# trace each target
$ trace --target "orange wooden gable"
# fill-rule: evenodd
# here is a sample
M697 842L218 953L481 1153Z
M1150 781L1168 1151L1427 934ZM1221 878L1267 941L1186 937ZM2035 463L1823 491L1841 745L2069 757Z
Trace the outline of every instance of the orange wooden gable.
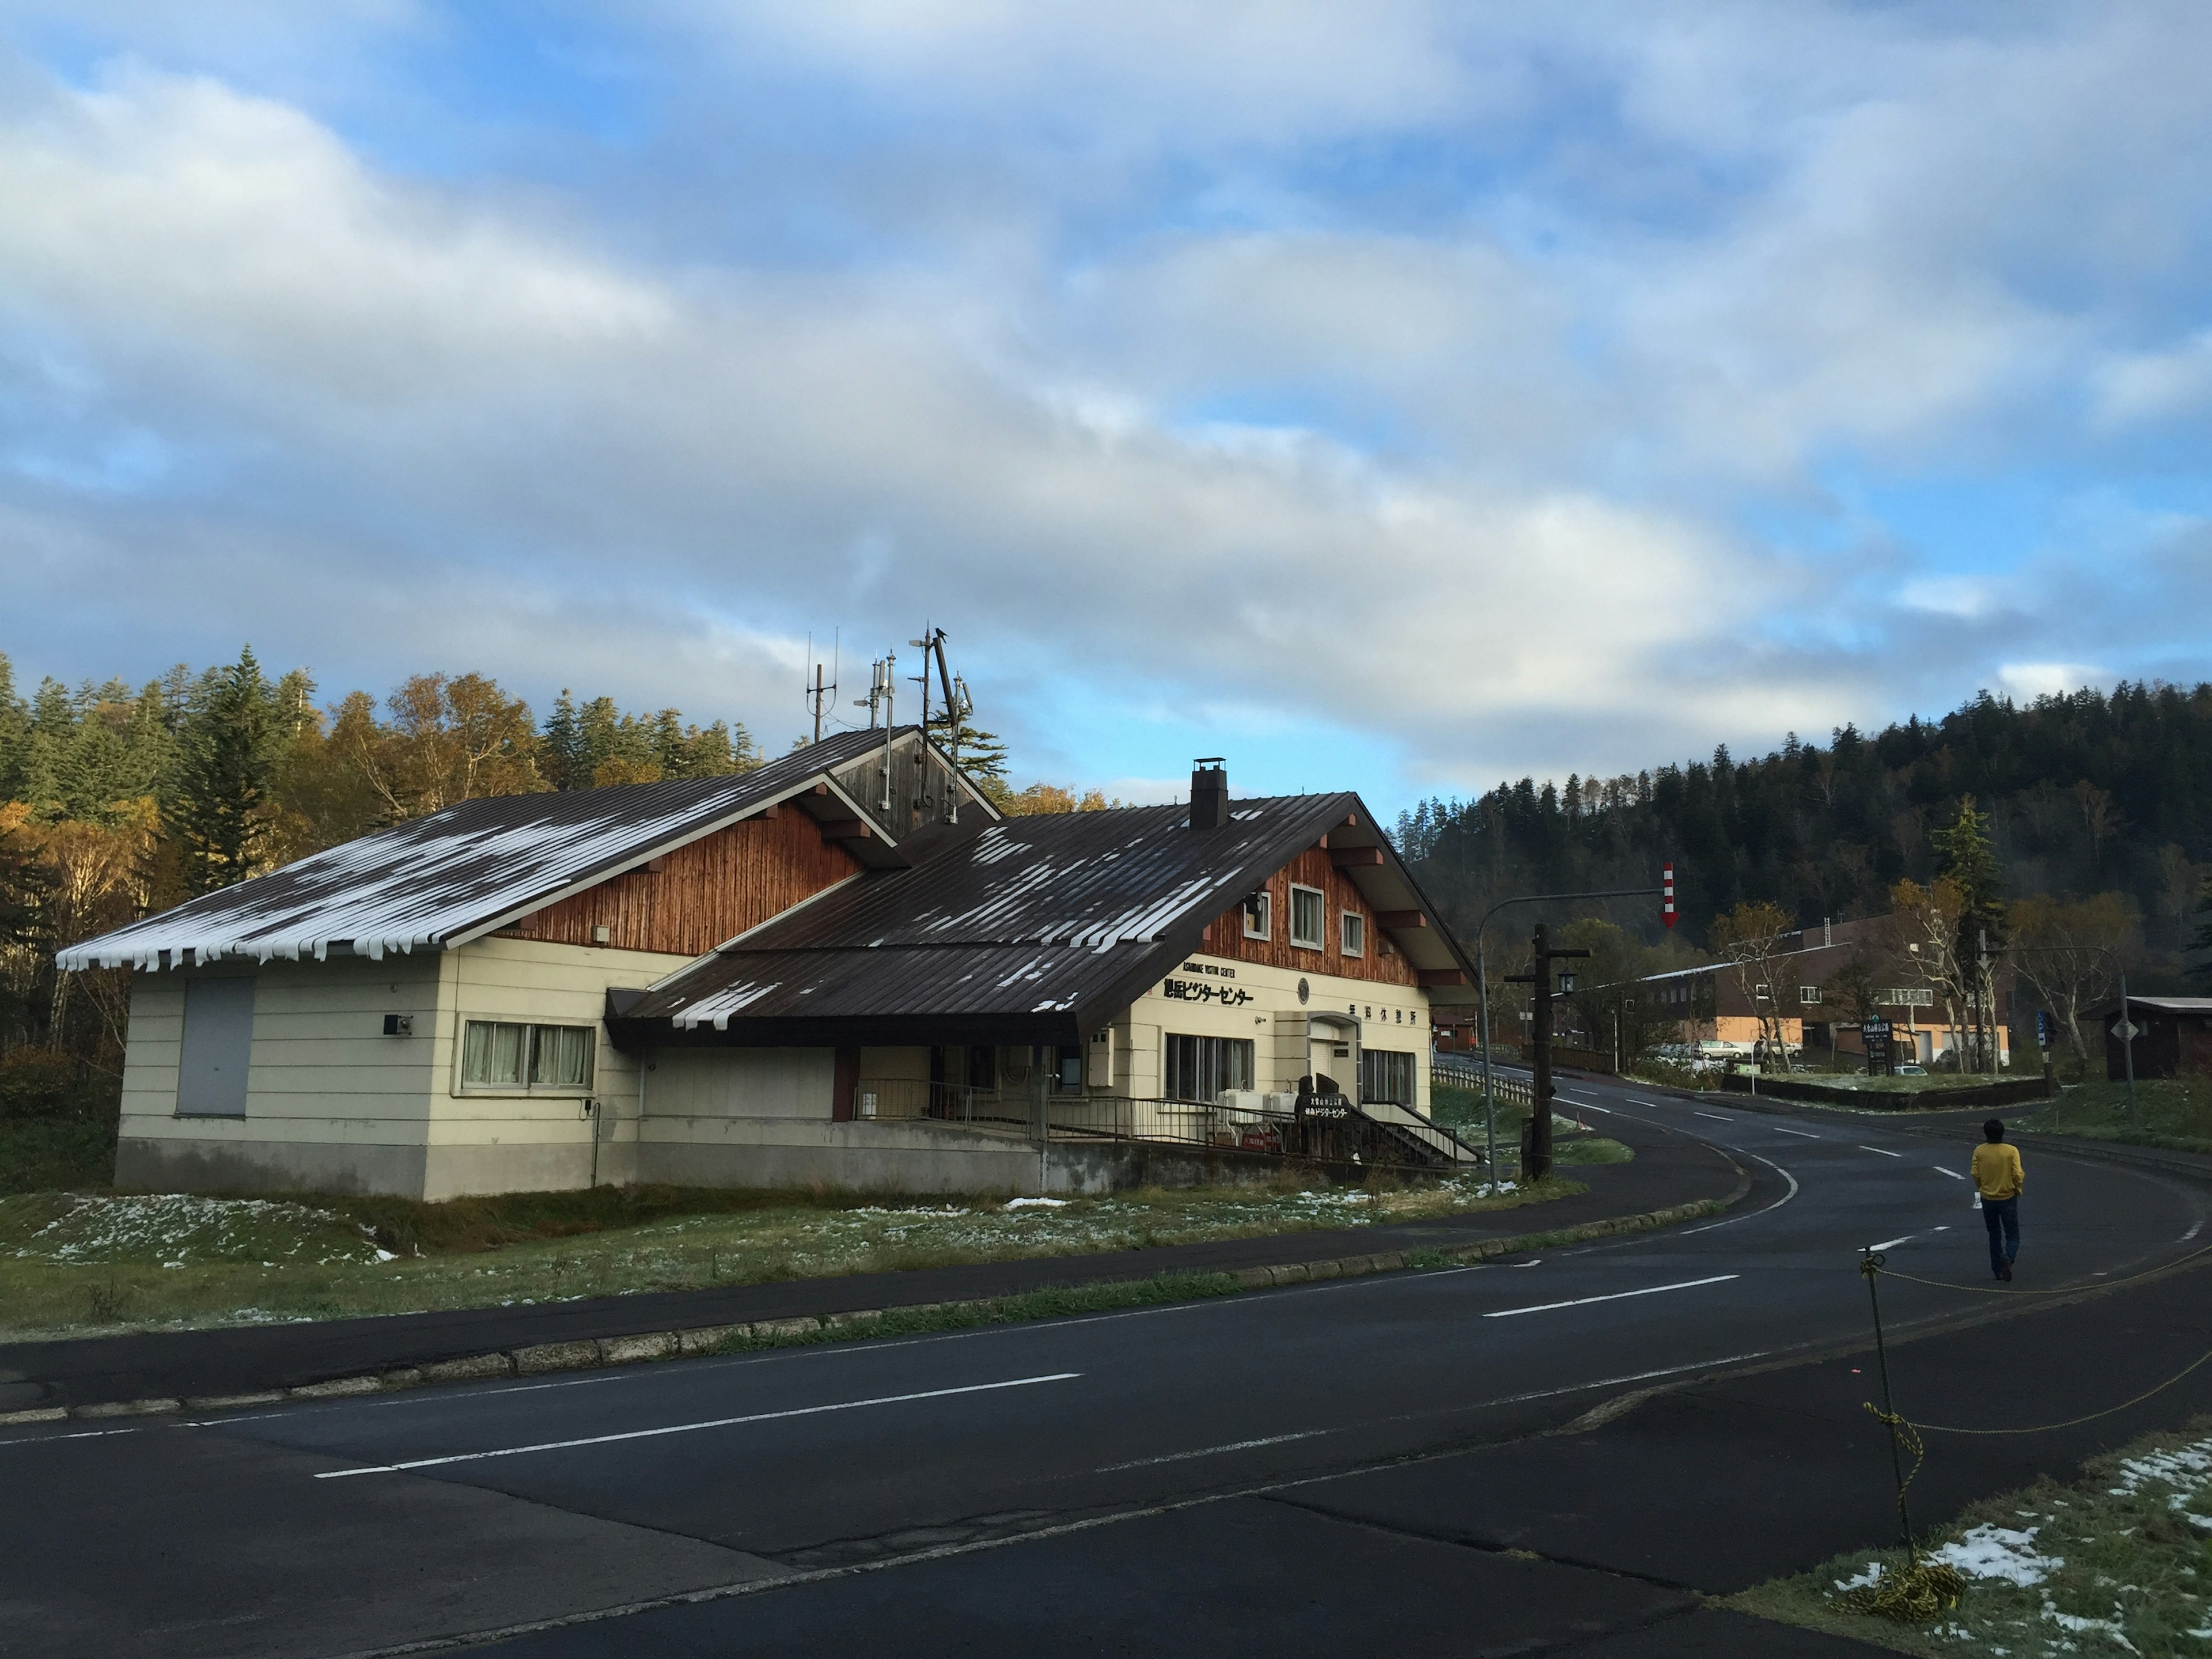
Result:
M538 911L501 931L502 937L691 956L702 954L856 872L861 866L842 847L824 839L814 821L803 811L770 806L763 815L740 822ZM596 936L599 927L609 930L605 941Z
M1323 847L1315 847L1296 856L1263 884L1271 896L1272 937L1265 941L1245 938L1242 903L1210 923L1200 950L1206 954L1308 972L1412 987L1419 983L1417 969L1392 945L1376 915ZM1290 888L1293 884L1319 890L1325 895L1322 949L1293 946L1290 941ZM1346 957L1341 951L1340 914L1349 909L1364 917L1365 951L1361 957Z

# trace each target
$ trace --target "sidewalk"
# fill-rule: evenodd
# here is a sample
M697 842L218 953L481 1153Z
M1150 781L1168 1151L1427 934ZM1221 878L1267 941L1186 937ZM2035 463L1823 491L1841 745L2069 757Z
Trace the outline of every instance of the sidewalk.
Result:
M653 1334L672 1330L978 1299L1183 1272L1226 1273L1377 1253L1456 1249L1492 1239L1574 1227L1705 1200L1724 1200L1739 1187L1740 1171L1720 1152L1692 1139L1622 1120L1608 1128L1638 1153L1629 1164L1577 1167L1571 1174L1589 1188L1577 1196L1510 1210L1393 1225L1302 1232L1005 1262L371 1318L0 1344L0 1412L131 1401L217 1396L306 1385L529 1346Z

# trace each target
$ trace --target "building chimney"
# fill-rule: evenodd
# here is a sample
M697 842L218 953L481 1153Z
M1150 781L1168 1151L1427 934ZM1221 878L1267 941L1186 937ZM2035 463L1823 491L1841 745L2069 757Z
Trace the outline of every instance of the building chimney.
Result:
M1214 830L1225 826L1230 821L1228 787L1224 757L1200 757L1193 763L1188 824L1192 830Z

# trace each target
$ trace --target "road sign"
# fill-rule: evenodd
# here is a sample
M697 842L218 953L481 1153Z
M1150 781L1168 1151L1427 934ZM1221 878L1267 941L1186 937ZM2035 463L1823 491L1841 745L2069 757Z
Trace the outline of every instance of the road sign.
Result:
M2113 1026L2112 1033L2122 1043L2130 1042L2142 1032L2141 1028L2123 1018Z
M1671 860L1662 865L1662 922L1665 927L1671 930L1676 924L1674 869Z
M2051 1041L2051 1018L2047 1011L2039 1009L2036 1012L2036 1036L2038 1046L2043 1048L2050 1048Z
M1875 1018L1862 1021L1859 1028L1867 1057L1867 1068L1869 1075L1888 1075L1893 1068L1893 1041L1891 1023L1885 1018Z

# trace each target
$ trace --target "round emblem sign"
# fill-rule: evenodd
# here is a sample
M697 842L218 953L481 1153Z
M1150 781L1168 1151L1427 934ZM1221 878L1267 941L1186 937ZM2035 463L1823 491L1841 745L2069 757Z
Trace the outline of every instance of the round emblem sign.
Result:
M1298 1002L1303 1006L1308 1003L1310 994L1310 982L1302 977L1297 983L1297 991Z

